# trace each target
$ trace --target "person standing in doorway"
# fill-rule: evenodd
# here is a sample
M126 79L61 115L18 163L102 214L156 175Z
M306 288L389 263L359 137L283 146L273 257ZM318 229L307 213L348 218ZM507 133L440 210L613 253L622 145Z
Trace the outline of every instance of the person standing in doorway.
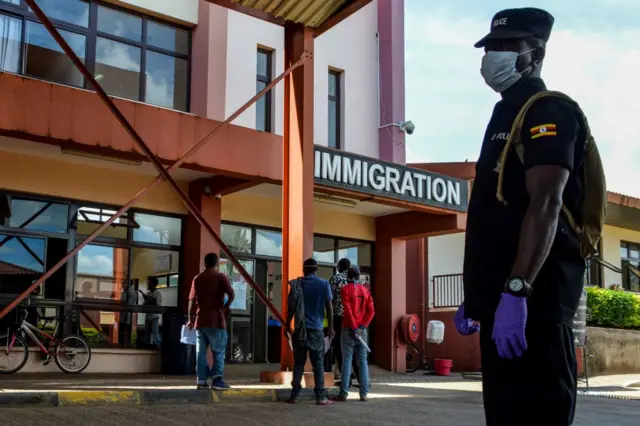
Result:
M159 325L160 313L147 313L145 316L145 335L147 338L148 344L156 346L160 346L160 334ZM140 290L141 293L144 299L144 305L153 306L162 306L163 299L162 294L157 288L159 282L156 277L151 276L147 278L148 291L146 295Z
M205 270L194 278L189 297L189 327L196 327L196 361L197 389L206 389L209 378L211 378L210 388L216 390L226 390L230 388L223 380L225 356L228 338L226 320L230 312L230 306L234 301L235 293L226 276L218 271L218 256L214 253L209 253L204 258ZM210 347L213 354L213 367L209 366L207 359L207 352ZM227 299L225 303L225 294Z
M304 277L291 281L289 297L287 322L284 327L287 334L292 335L292 341L294 352L294 370L291 395L287 403L296 403L301 391L301 383L308 352L314 373L316 401L317 405L330 405L324 385L324 367L323 362L325 351L325 346L323 325L325 310L328 321L328 333L330 338L334 338L332 296L331 289L328 281L317 276L318 265L315 259L311 258L304 261L303 268ZM295 315L296 321L293 333L289 332L288 327Z
M338 273L333 276L329 281L332 291L334 319L333 323L335 335L339 338L332 339L332 347L334 354L337 367L341 375L341 380L345 378L342 373L343 368L342 363L343 359L342 355L340 334L342 330L343 316L344 310L341 295L342 288L347 285L347 271L351 265L349 258L343 258L338 261L337 269ZM357 378L359 373L355 359L352 365L352 370ZM351 377L349 377L349 389L351 386Z
M347 376L350 375L354 354L360 370L359 385L360 401L367 402L369 382L369 377L367 355L367 349L364 343L367 338L367 329L374 317L375 313L373 299L368 289L360 283L360 269L356 266L351 266L347 272L348 284L341 289L341 294L344 313L340 339L342 347L343 363L344 367L343 374ZM346 402L348 395L348 381L342 380L340 387L340 394L333 401Z

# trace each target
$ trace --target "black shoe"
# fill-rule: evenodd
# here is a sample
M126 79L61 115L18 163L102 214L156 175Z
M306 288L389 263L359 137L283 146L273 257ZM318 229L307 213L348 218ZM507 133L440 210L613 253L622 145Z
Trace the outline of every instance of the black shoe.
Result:
M205 384L197 384L197 390L210 389L209 384L208 386L205 382Z

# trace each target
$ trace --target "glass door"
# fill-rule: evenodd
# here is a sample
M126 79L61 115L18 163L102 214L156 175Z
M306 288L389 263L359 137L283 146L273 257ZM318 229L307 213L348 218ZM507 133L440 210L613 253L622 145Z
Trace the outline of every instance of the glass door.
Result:
M253 320L254 291L237 270L228 260L229 259L220 259L219 268L221 272L227 275L235 293L235 297L234 301L231 305L231 315L228 323L229 343L227 349L227 361L234 363L250 363L254 361L252 328ZM249 259L244 259L239 261L253 279L254 276L255 260Z

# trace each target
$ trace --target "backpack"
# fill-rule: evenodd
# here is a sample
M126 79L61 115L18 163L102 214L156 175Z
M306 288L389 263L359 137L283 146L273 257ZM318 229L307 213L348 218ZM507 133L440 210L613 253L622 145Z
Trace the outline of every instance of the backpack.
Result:
M566 206L562 204L562 210L569 224L579 239L582 256L586 259L598 254L598 245L604 226L607 208L607 198L606 181L601 159L595 140L591 133L587 119L578 104L568 96L560 92L554 91L543 91L535 94L522 107L515 119L509 136L499 160L499 172L497 194L498 200L506 204L502 191L505 165L510 148L514 146L520 161L524 163L524 146L521 139L521 133L525 115L532 105L538 100L545 97L557 97L570 104L579 111L585 125L587 136L584 142L585 154L583 162L575 170L582 168L583 174L584 195L580 209L581 219L579 224Z
M288 312L294 312L294 327L292 339L300 341L306 341L305 309L304 304L303 281L302 277L289 281L290 290L289 291L287 304L288 306Z

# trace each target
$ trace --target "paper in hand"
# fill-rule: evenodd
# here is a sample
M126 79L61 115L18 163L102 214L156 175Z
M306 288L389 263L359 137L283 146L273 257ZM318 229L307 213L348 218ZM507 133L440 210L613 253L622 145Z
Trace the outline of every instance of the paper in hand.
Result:
M327 335L324 339L324 352L325 354L330 350L331 346L332 339L328 336Z
M367 352L371 352L370 348L361 336L360 334L356 333L355 336L364 347Z

